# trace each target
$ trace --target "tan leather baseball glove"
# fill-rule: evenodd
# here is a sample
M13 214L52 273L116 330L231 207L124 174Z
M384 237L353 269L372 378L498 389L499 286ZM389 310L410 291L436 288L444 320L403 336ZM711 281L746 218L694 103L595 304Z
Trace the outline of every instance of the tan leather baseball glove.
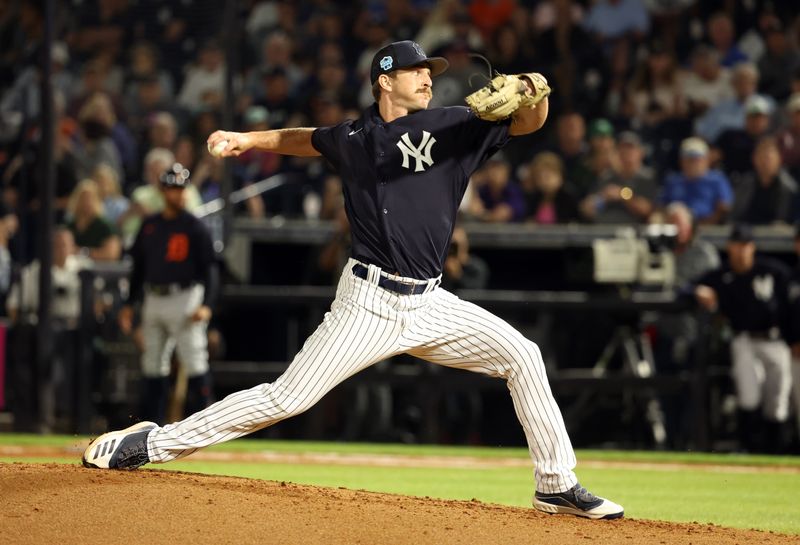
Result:
M465 100L467 104L479 118L490 121L497 121L505 119L522 107L534 107L550 94L551 90L545 78L540 73L526 73L517 75L509 75L499 74L484 87L467 96ZM528 79L535 91L531 93L522 78Z

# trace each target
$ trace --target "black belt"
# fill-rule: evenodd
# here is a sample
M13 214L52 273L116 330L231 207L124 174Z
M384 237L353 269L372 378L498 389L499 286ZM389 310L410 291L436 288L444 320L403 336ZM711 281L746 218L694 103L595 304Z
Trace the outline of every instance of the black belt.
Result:
M781 339L781 333L779 327L774 327L770 329L765 331L748 331L744 330L735 332L738 334L746 334L751 338L755 340L777 340Z
M415 295L424 293L428 289L428 284L414 284L401 282L393 280L381 274L379 275L378 286L395 293L403 295ZM368 268L360 264L355 264L352 269L354 275L362 279L366 280L368 276Z
M192 287L195 283L189 282L187 283L154 284L146 284L145 289L148 293L160 296L164 296L174 294L183 291Z

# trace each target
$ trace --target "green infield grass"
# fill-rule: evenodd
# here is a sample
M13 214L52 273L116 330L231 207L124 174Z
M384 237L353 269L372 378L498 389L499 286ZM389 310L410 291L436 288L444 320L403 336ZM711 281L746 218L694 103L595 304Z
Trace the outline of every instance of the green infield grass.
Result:
M583 485L622 504L628 517L676 521L713 523L725 526L770 530L800 535L800 506L793 491L800 489L800 457L743 456L726 454L608 451L578 451L578 475ZM216 461L199 457L146 467L292 482L296 483L452 499L477 500L516 506L529 506L533 486L532 469L519 463L527 458L526 449L494 447L450 447L329 443L253 440L240 440L207 449L211 453L254 454L262 453L293 454L338 454L338 463L290 463L279 458L275 461L235 460ZM0 461L78 463L80 438L71 437L0 434L0 445L66 448L76 449L75 457L60 455L50 457L2 454ZM463 457L482 458L483 463L470 467L427 467L423 461L411 460L395 467L347 464L347 456L419 456L439 457ZM505 467L500 465L503 460L517 461Z

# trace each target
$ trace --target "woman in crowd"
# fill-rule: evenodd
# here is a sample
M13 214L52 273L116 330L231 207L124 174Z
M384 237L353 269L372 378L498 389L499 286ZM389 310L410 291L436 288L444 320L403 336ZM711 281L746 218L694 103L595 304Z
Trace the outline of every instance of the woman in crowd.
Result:
M77 246L81 248L81 253L97 261L115 261L119 259L121 252L121 242L112 225L103 215L103 204L97 182L91 179L85 179L79 183L71 195L67 209L68 217L68 228L73 234Z

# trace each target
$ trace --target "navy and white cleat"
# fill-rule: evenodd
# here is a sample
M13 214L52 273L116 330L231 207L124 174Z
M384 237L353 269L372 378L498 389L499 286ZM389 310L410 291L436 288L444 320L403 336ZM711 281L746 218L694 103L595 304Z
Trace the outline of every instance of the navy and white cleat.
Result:
M577 483L573 488L567 491L558 493L546 493L536 492L533 499L533 506L538 510L552 514L569 514L592 519L613 519L622 517L624 513L623 507L611 501L594 495Z
M154 423L145 421L138 423L123 430L105 433L91 442L84 452L82 459L83 466L88 468L111 469L135 469L149 462L149 457L147 451L147 437L150 431L158 426Z

